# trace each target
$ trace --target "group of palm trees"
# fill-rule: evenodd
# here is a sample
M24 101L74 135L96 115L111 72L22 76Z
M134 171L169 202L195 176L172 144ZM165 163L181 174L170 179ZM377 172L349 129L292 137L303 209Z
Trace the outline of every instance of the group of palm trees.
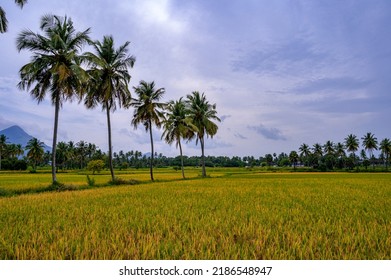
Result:
M334 158L341 159L346 158L346 154L345 149L350 155L350 159L352 159L352 165L357 165L357 157L355 153L359 150L360 144L358 137L354 134L350 134L345 138L343 143L339 142L335 144L331 141L327 141L323 146L317 142L311 149L308 145L304 143L299 148L299 154L293 151L289 156L291 162L294 164L300 160L303 162L308 162L311 156L317 161L322 157L329 157L329 160L332 164ZM387 138L383 139L380 144L374 134L368 132L361 138L362 142L362 150L360 155L363 160L371 161L374 165L374 150L380 150L386 166L387 168L391 153L391 140ZM368 155L365 153L368 152Z
M18 51L27 50L33 53L31 61L20 69L20 81L18 85L20 89L27 90L39 103L44 100L48 91L55 109L52 152L52 178L53 184L57 182L56 171L56 154L59 111L65 101L76 99L83 101L87 108L93 108L100 105L106 113L107 119L109 149L108 158L112 180L115 180L112 158L112 148L110 112L114 112L117 107L129 108L134 106L134 113L131 123L136 129L141 123L150 134L151 148L150 175L153 181L153 161L154 151L152 135L152 126L164 127L164 137L168 143L176 142L182 156L181 138L188 140L195 138L201 145L203 169L202 175L206 176L204 160L204 154L205 136L212 136L216 134L218 127L214 121L220 121L216 114L216 105L209 104L204 95L196 91L188 95L186 100L173 101L167 104L161 101L165 92L164 88L155 89L155 82L141 81L138 87L133 87L138 98L132 98L128 85L130 79L129 68L134 67L135 57L128 54L129 41L115 49L113 36L104 36L103 41L94 41L89 38L90 28L80 32L76 31L70 18L53 15L46 15L41 18L40 28L44 34L35 33L29 30L22 31L17 38L17 47ZM93 45L94 52L81 53L82 47L86 44Z

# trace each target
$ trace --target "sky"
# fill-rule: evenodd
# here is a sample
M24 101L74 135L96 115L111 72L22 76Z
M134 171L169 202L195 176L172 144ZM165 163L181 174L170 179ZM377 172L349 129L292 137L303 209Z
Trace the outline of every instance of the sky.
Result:
M130 71L132 77L129 86L132 93L141 80L154 81L158 88L165 88L165 101L176 100L195 91L203 92L210 103L214 104L221 121L217 134L206 142L206 154L217 156L263 156L267 153L288 153L305 143L311 146L316 143L343 142L348 134L355 134L360 140L369 131L380 141L391 136L390 114L391 96L391 1L385 0L320 0L316 1L220 0L131 0L125 1L91 0L43 1L29 1L22 10L12 1L1 1L9 22L9 32L0 35L0 130L16 124L50 146L52 141L54 110L49 98L39 104L27 92L17 89L20 68L30 61L31 53L27 51L18 52L15 43L17 35L26 28L40 34L39 24L41 16L48 14L71 17L78 32L91 27L90 38L101 41L104 35L113 35L116 47L130 40L129 54L136 56L136 63ZM58 141L85 141L94 143L104 151L108 150L106 115L100 108L88 110L82 104L65 102L60 111ZM150 149L149 136L142 126L135 130L130 123L134 109L119 109L112 114L113 151L137 150L147 153ZM161 140L162 131L154 128L155 151L168 156L175 156L179 153L174 144L170 146ZM184 155L200 155L200 146L193 141L184 145ZM86 46L83 51L91 50Z

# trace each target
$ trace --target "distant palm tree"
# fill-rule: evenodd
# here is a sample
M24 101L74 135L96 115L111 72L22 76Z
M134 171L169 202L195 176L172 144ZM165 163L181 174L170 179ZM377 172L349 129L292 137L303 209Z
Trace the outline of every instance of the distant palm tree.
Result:
M25 148L27 152L27 158L32 161L33 165L33 168L35 171L37 163L41 161L43 159L44 153L44 143L40 141L36 138L33 138L29 140Z
M345 148L344 144L340 142L338 142L335 146L335 154L338 158L339 160L339 164L340 168L345 167L346 160L345 162L344 158L346 157Z
M23 66L20 70L20 76L21 80L17 86L23 90L32 88L30 93L39 103L44 100L46 93L50 90L52 103L55 107L52 153L52 182L56 183L56 154L58 121L59 111L64 101L73 99L76 95L80 96L82 92L82 85L87 76L80 65L79 52L82 46L89 41L89 28L82 32L76 32L71 19L65 16L64 18L53 15L46 15L41 18L40 27L44 35L34 33L29 30L22 31L17 38L17 49L20 51L26 49L32 51L34 55L29 63Z
M4 152L7 146L7 137L3 134L1 134L0 137L0 171L1 169L1 165L2 155Z
M217 117L216 104L209 104L204 93L200 94L197 90L191 93L193 94L187 95L186 104L189 112L189 116L192 120L193 124L197 127L197 139L196 143L200 142L202 155L201 159L202 163L202 176L206 178L205 160L205 156L204 152L205 146L205 135L213 137L217 133L218 127L216 123L212 120L220 121L218 122L222 121Z
M307 166L308 163L308 157L310 156L311 152L309 146L307 144L303 143L299 148L299 150L300 154L299 154L302 161L304 161Z
M60 167L62 169L66 168L67 167L67 163L69 160L69 150L68 145L66 142L60 141L62 142L58 142L57 147L56 159L57 169Z
M295 170L296 168L296 166L299 160L299 156L296 151L291 151L289 155L289 160L294 167Z
M337 156L341 159L342 157L346 156L345 151L345 146L340 142L338 142L335 146L335 152Z
M155 124L159 128L160 128L164 119L164 110L166 106L166 103L159 102L165 92L164 88L155 89L155 83L153 82L148 83L144 81L141 81L139 86L134 88L135 92L139 97L132 102L133 107L135 108L132 121L131 122L135 129L139 124L143 124L147 132L149 131L150 135L151 147L150 168L150 172L151 180L154 181L153 172L154 149L152 131L152 125Z
M4 10L0 5L0 33L3 33L7 32L8 26L8 21ZM27 3L27 0L15 0L15 3L21 8L23 8L24 4Z
M182 101L182 97L177 101L173 101L169 102L167 107L166 118L163 122L164 132L162 136L168 144L172 144L175 140L177 149L179 146L181 162L182 177L185 179L183 157L181 141L181 138L185 139L190 140L195 137L195 133L197 132L197 128L192 122L191 118L188 116L185 103Z
M369 158L371 161L373 158L373 150L377 150L377 144L378 146L377 138L372 133L368 132L368 133L364 135L361 139L363 140L363 146L369 153ZM374 168L374 164L372 160L373 165Z
M344 139L344 141L345 145L348 152L351 152L355 157L355 152L358 150L359 146L359 141L356 135L350 134Z
M103 42L95 41L93 45L96 53L86 53L86 57L91 68L89 71L91 78L89 85L88 95L85 100L85 104L88 108L92 108L99 104L103 105L101 109L106 111L108 133L109 155L109 166L113 182L115 178L113 165L111 128L110 111L115 111L118 103L119 107L124 106L128 106L131 100L131 95L127 85L131 78L127 68L132 68L135 62L135 57L128 55L128 46L131 42L127 42L116 49L114 47L114 41L112 36L104 36Z
M322 157L323 155L323 150L321 144L317 143L316 142L313 146L313 154L319 157Z
M386 170L388 170L388 163L390 158L391 152L391 143L390 139L386 138L380 142L380 149L384 155L385 161Z
M8 149L8 153L10 157L15 158L24 154L24 151L21 144L9 144L7 148Z
M325 154L330 155L334 154L335 151L334 147L334 143L332 141L328 140L324 146L324 150Z

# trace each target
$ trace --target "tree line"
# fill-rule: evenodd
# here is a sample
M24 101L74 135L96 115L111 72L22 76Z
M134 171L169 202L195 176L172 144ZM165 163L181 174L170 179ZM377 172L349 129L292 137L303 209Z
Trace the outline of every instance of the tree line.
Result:
M204 165L208 167L263 167L267 168L280 167L287 167L295 169L299 167L304 170L332 171L337 170L352 170L356 169L367 170L376 166L383 166L387 171L391 157L391 139L385 138L379 142L373 133L367 133L362 137L361 150L359 138L352 134L348 135L343 142L328 141L324 144L316 143L311 146L304 143L296 151L292 151L288 154L283 152L279 153L269 153L258 157L250 156L204 156ZM93 169L98 160L100 168L109 168L109 156L94 144L83 141L75 142L70 141L57 143L56 164L56 170ZM42 167L51 164L51 152L44 152L43 142L35 138L31 139L25 148L20 145L7 143L5 135L0 135L0 169L25 170L29 165L34 171L38 165ZM114 169L125 170L129 168L145 168L150 167L151 155L147 155L137 150L125 151L121 150L118 152L114 152L112 162ZM153 166L162 168L169 167L183 171L183 166L192 167L202 167L202 158L198 156L190 156L180 155L176 157L168 157L160 153L154 152ZM380 152L377 157L373 154L376 150ZM178 138L178 147L182 138ZM168 133L164 133L162 137L166 137Z
M129 71L134 65L136 60L134 56L129 54L129 41L115 49L113 36L104 36L102 41L90 39L90 28L80 32L75 29L71 18L48 14L41 17L40 28L42 33L35 33L27 29L19 34L16 41L18 51L27 50L33 53L30 61L19 70L20 80L18 87L22 90L26 90L40 103L49 95L55 109L52 150L51 155L52 177L52 183L57 184L56 170L63 165L61 150L62 142L57 143L58 120L60 110L65 102L76 99L90 109L99 106L106 112L107 123L108 147L107 160L113 182L116 178L114 173L111 128L111 113L115 111L118 106L126 109L133 108L134 110L130 123L135 129L142 125L149 134L151 146L151 155L149 162L151 180L154 180L153 174L154 150L152 131L153 127L164 128L163 138L170 144L175 143L182 153L181 138L189 141L193 139L201 145L201 155L202 175L206 177L205 160L205 137L212 137L217 133L218 127L216 122L221 120L217 117L216 104L210 104L205 95L195 91L176 101L162 102L165 88L157 88L154 82L140 81L139 86L133 87L136 98L132 97L128 84L131 78ZM86 45L92 46L94 51L82 53L82 48ZM184 171L182 163L182 173L184 178ZM83 167L82 161L79 167Z

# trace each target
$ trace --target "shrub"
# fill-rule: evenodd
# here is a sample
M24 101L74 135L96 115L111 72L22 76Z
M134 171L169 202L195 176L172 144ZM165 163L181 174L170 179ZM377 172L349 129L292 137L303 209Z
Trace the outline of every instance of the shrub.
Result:
M103 160L92 160L88 163L87 168L87 169L93 172L94 175L96 171L97 172L99 173L104 167L104 163Z

